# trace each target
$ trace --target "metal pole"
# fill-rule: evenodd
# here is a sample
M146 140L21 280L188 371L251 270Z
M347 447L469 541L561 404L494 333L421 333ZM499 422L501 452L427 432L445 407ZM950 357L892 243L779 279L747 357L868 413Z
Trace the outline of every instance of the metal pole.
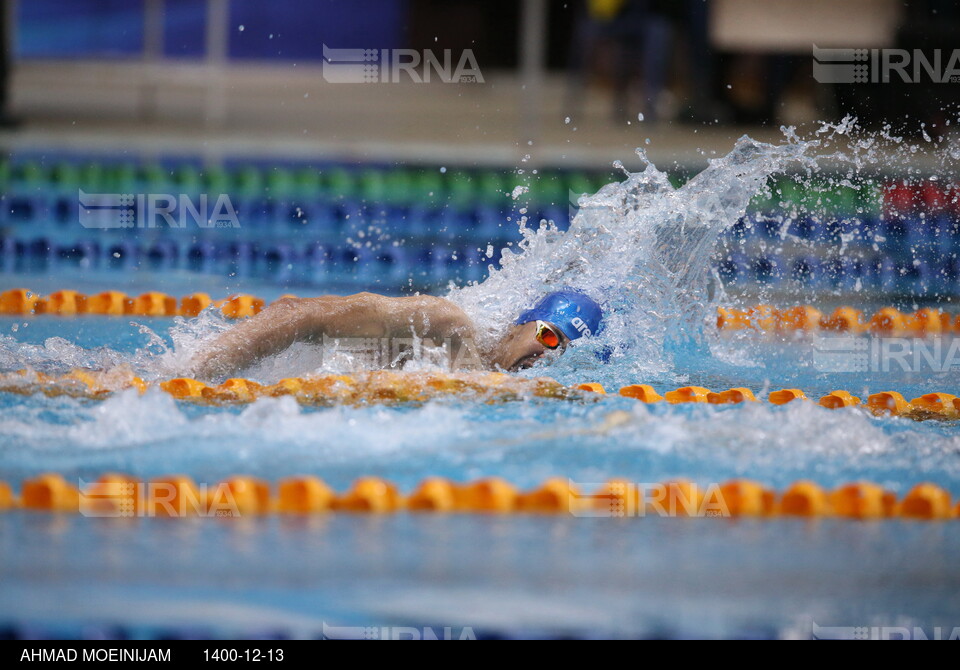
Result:
M520 47L521 81L522 87L521 94L518 98L522 107L520 111L521 125L521 149L525 148L529 142L537 142L540 135L540 113L539 108L542 103L542 86L544 77L547 10L546 0L523 0L522 10Z
M227 0L207 0L206 33L207 95L205 101L205 123L209 126L221 125L225 117L226 107L224 84L225 67L228 54L229 8Z
M18 42L19 34L18 28L19 6L19 0L8 0L5 8L6 12L6 43L8 50L8 58L13 62L13 57L18 51L19 46Z

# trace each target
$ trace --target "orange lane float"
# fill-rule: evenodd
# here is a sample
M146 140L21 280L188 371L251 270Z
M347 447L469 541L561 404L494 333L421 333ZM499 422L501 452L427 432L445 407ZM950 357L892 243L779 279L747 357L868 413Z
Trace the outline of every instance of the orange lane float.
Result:
M776 323L776 330L781 333L808 332L814 332L819 330L821 321L823 317L822 313L814 307L808 306L798 306L780 311Z
M707 403L710 390L703 387L689 386L677 389L666 393L664 397L668 403L672 404L695 403Z
M455 486L449 480L438 477L433 477L423 481L407 500L407 509L415 511L450 512L456 507L456 499Z
M659 395L651 386L643 384L636 384L622 387L619 391L619 395L634 398L646 403L656 403L664 400L663 396Z
M173 316L178 314L178 310L176 298L159 292L148 292L138 296L127 302L127 306L126 313L139 316Z
M128 304L131 301L125 293L118 291L106 291L96 295L88 297L86 306L88 314L119 316L132 312L128 312Z
M856 406L861 404L861 399L843 390L836 390L820 398L819 403L820 405L829 409L836 409Z
M38 295L33 293L27 289L13 289L0 293L0 314L9 315L23 315L33 313L39 299Z
M539 488L519 495L517 499L517 509L526 512L546 514L569 513L575 512L591 501L582 498L576 487L567 479L557 477L546 480Z
M783 405L794 401L795 400L806 400L807 398L803 391L798 389L783 389L771 392L768 397L769 402L776 405Z
M500 478L492 477L456 486L454 490L455 507L458 511L490 513L504 513L511 512L516 508L519 492L512 484Z
M741 388L734 388L718 393L708 393L707 397L707 401L712 404L737 404L745 402L758 402L752 391L748 388L739 387Z
M821 318L820 323L820 329L826 331L848 333L857 335L865 331L866 325L863 321L863 316L862 312L850 307L839 307L828 317Z
M907 320L905 316L893 307L888 307L880 310L873 315L868 324L868 329L870 333L876 336L891 337L901 337L907 334Z
M195 293L184 297L180 300L180 315L186 317L195 317L212 304L212 300L208 294L204 293Z
M895 392L882 392L869 395L866 405L873 413L880 415L886 414L897 416L905 414L911 411L913 407L911 403L905 400L901 393Z
M766 516L774 513L776 497L775 493L757 482L745 479L737 479L722 484L719 488L719 496L724 503L730 516Z
M954 403L958 398L952 394L935 392L923 395L910 401L912 407L927 414L932 418L954 419L958 417L957 409Z
M780 499L779 504L780 514L787 516L813 517L828 516L831 511L829 497L825 490L814 482L804 480L796 482L790 486Z
M77 512L79 508L79 490L70 484L59 474L47 473L25 481L21 488L21 503L24 508L39 510L59 512Z
M238 515L249 515L266 513L271 511L271 497L269 485L263 480L253 477L235 476L221 482L206 494L206 510L208 515L223 517Z
M5 482L0 482L0 511L7 510L17 505L18 501L9 484Z
M404 500L395 485L377 477L362 477L354 482L353 488L344 495L335 498L333 502L333 508L340 511L385 513L399 510L404 505Z
M894 494L873 483L867 482L853 482L840 487L830 494L830 502L834 513L839 516L861 519L873 519L889 517L893 514L896 501Z
M280 513L295 514L304 514L330 511L336 494L325 482L315 476L304 476L302 477L291 477L280 481L278 485L278 496L275 509Z
M62 290L54 292L45 298L38 299L34 307L34 312L38 314L50 314L64 316L74 316L86 312L86 296L75 291L71 290Z
M912 488L900 503L898 516L906 518L923 519L947 519L954 517L954 511L951 506L951 495L946 491L933 483L921 483Z
M265 301L254 296L246 295L235 295L224 300L213 303L220 308L225 317L234 319L252 316L260 312L265 307Z

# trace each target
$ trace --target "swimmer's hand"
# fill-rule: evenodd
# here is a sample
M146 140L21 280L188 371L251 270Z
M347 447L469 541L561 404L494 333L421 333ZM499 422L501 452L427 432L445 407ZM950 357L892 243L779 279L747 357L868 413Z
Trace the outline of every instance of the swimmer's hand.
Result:
M361 293L350 296L325 296L314 298L282 298L255 316L245 320L221 334L194 356L190 365L190 375L201 380L210 380L233 374L268 356L281 352L297 341L322 342L324 337L343 338L385 338L414 336L438 340L459 340L473 338L473 324L460 308L445 299L428 296L394 298L368 293Z

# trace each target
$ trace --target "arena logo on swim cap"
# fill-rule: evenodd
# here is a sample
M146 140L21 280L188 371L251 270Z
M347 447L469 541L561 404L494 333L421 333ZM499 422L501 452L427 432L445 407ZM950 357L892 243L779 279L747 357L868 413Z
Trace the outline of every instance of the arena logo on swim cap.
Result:
M579 317L574 317L570 323L583 335L588 336L592 336L592 332L585 322Z
M323 43L322 77L329 83L398 83L402 80L401 73L406 73L403 79L417 83L430 83L433 79L446 83L485 83L476 59L471 48L462 51L455 65L451 49L443 49L442 59L429 49L422 50L402 49L330 48Z

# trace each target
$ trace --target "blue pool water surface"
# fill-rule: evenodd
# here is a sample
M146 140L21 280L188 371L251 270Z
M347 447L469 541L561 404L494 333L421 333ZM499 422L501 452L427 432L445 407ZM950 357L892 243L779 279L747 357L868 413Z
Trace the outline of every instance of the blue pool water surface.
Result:
M812 637L819 627L919 627L924 631L960 625L960 575L954 565L960 542L960 522L769 520L428 515L322 515L306 518L102 519L18 511L0 514L0 623L19 635L180 635L317 637L329 626L469 628L478 635ZM428 476L462 481L498 475L525 489L559 475L587 491L614 477L649 484L682 477L706 486L744 476L780 490L807 478L827 488L857 480L871 480L902 496L918 482L931 481L960 497L960 424L875 417L857 409L831 411L812 403L719 405L646 405L614 394L563 401L538 399L492 405L451 397L420 404L301 407L290 397L264 398L240 407L208 407L178 401L153 388L143 395L129 389L101 400L0 393L0 479L15 483L48 470L84 482L110 470L145 478L181 473L209 486L230 475L249 474L272 481L291 475L316 474L340 491L361 475L382 475L407 492ZM710 325L723 298L709 287L709 262L717 237L739 219L761 181L785 162L805 160L803 145L761 146L746 140L679 190L652 167L602 191L583 206L569 232L540 228L479 285L454 287L445 293L475 319L480 337L491 337L548 286L575 283L601 297L608 311L602 334L576 342L558 361L516 374L552 377L565 384L600 381L609 391L633 383L650 383L661 393L681 386L750 387L759 398L779 388L802 388L811 399L840 388L861 396L894 389L909 399L933 391L957 391L956 369L952 365L842 372L819 356L831 343L823 335L782 339L751 333L720 335ZM127 366L149 382L180 375L197 343L228 325L211 312L193 320L138 317L0 317L0 371L34 368L49 373ZM338 285L303 288L231 277L217 278L184 272L131 274L118 286L115 274L79 271L4 275L4 288L147 291L160 290L178 296L204 290L217 298L240 290L272 300L284 293L348 292ZM264 383L304 372L305 351L244 373ZM384 280L383 291L404 289Z
M416 516L341 516L292 519L104 519L17 512L0 515L1 622L30 635L155 637L177 635L318 637L331 626L432 627L485 636L624 636L811 637L814 626L916 626L926 631L953 624L960 610L955 556L960 544L957 523L625 518ZM180 472L209 485L238 472L274 480L293 474L316 474L341 491L360 475L382 475L409 491L424 477L440 475L460 482L495 474L528 488L552 476L568 477L587 491L613 476L649 484L683 476L705 485L745 475L781 490L797 479L812 479L827 487L858 479L874 480L901 495L918 481L933 481L960 495L960 431L954 424L875 418L858 411L832 411L807 403L718 407L646 405L616 395L589 401L525 401L492 406L450 399L417 406L302 408L290 398L264 399L243 407L211 408L176 402L164 393L125 391L103 401L4 394L0 399L0 479L15 482L46 471L62 472L69 480L88 481L109 470L146 478ZM48 351L53 371L71 356L130 355L152 345L137 323L164 334L174 320L35 317L0 321L4 336L31 347L35 364ZM777 362L705 379L692 373L685 381L719 388L746 383L756 389L798 385L814 394L849 385L847 375L826 376L782 368ZM617 409L630 413L629 421L609 429L604 420ZM662 392L681 383L668 375L650 381ZM53 336L80 347L69 354L49 340ZM899 389L921 393L928 386L913 380ZM618 375L596 377L609 385Z

